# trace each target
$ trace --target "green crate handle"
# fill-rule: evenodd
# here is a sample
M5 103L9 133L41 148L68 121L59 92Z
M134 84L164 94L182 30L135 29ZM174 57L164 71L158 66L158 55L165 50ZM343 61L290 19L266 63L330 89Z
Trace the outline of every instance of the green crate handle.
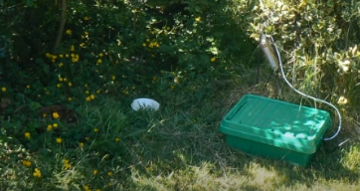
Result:
M244 101L244 102L236 106L229 114L226 118L227 120L231 120L235 115L237 112L238 114L238 110L239 112L241 108L245 105L247 101Z

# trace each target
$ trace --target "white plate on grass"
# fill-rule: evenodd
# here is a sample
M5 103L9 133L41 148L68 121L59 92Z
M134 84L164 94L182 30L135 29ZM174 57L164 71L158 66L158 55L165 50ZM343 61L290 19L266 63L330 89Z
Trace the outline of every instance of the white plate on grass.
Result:
M140 98L133 100L133 101L131 105L131 108L136 111L140 110L141 109L149 109L158 110L160 106L160 104L156 101L152 99L148 98Z

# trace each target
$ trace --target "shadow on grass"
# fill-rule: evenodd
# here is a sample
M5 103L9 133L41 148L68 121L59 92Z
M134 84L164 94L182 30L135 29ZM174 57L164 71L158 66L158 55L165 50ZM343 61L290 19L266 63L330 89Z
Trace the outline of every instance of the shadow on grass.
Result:
M179 100L187 100L184 105L173 102L162 105L161 111L155 112L137 112L129 111L128 114L133 126L124 131L124 142L129 151L126 159L132 168L130 173L133 183L128 187L138 190L269 190L280 188L284 190L298 188L300 184L306 189L311 189L316 184L324 184L322 188L326 189L325 181L341 181L347 184L356 184L360 177L360 173L347 167L342 160L344 156L349 154L352 144L358 144L355 142L349 143L341 150L330 152L333 142L327 143L320 148L307 168L300 167L277 160L265 159L248 155L227 146L225 142L225 136L218 131L219 123L229 109L229 104L223 102L223 98L230 96L225 92L219 92L198 102L188 94L169 95L168 99L177 96Z

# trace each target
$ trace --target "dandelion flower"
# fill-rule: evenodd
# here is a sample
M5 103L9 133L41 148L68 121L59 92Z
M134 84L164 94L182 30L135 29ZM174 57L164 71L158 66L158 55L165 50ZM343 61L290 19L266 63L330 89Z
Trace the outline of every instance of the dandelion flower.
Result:
M60 144L62 143L62 139L60 138L56 138L56 142Z
M120 138L116 137L115 140L117 142L121 141L120 140Z
M61 84L59 82L57 85L57 88L60 88L61 86Z
M72 83L70 82L68 82L68 86L71 87L72 85Z
M217 61L216 60L215 56L214 58L213 56L210 61L213 62Z
M35 177L41 178L39 177L41 177L41 173L39 169L37 168L35 168L33 175Z
M51 131L53 127L52 126L50 123L47 127L47 131Z
M87 98L86 96L86 101L91 101L91 99L89 95Z
M58 118L61 116L57 113L59 112L53 112L52 114L53 118L57 119Z
M90 97L93 101L95 98L96 97L92 94L91 93Z
M31 135L29 132L27 132L24 134L26 138L30 139Z
M6 87L3 87L1 88L2 92L6 92L7 88L6 90Z
M112 176L112 172L110 171L106 174L108 174L108 176Z
M90 20L89 19L89 17L85 16L83 19L86 21Z
M72 101L72 98L70 97L69 96L68 101Z
M100 131L99 130L98 128L94 128L94 132L96 133Z
M23 165L29 167L31 166L31 162L26 160L23 160Z
M200 17L196 17L195 20L195 21L199 22L201 18Z
M99 53L99 56L102 57L105 55L103 53Z
M82 149L84 147L84 143L82 142L80 142L79 145Z
M52 126L55 128L59 127L58 126L57 122L56 124L55 122Z
M66 29L66 34L71 35L72 33L72 31L68 29L67 31Z
M98 171L99 170L94 170L93 173L95 175L97 175Z

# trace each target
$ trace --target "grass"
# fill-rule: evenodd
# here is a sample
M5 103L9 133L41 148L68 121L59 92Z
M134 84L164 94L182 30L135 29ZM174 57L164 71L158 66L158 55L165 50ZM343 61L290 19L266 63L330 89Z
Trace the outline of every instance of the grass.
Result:
M325 143L317 153L308 168L301 168L281 161L259 158L228 147L225 142L225 136L218 132L219 123L230 108L246 93L253 93L295 102L299 102L299 97L282 85L282 93L277 95L278 90L274 78L266 85L266 77L260 77L260 83L255 83L249 76L255 76L256 72L247 70L248 76L237 78L234 82L222 82L221 85L200 83L193 87L188 86L183 89L174 89L157 98L161 104L161 109L155 112L149 111L133 112L129 106L130 102L117 100L108 96L99 96L98 101L80 107L75 111L81 115L78 123L71 126L60 126L58 132L44 132L41 141L37 140L38 149L31 151L27 148L31 141L13 137L3 130L0 141L0 190L147 190L161 191L170 190L295 190L360 190L359 182L360 178L359 163L360 159L359 142L350 130L351 116L347 116L343 131L336 140ZM339 149L333 150L335 144L349 137L354 138ZM34 176L35 168L41 170L41 177ZM62 137L63 143L57 144L55 140L56 137ZM32 162L29 166L23 164L24 160ZM200 95L199 92L208 92Z

